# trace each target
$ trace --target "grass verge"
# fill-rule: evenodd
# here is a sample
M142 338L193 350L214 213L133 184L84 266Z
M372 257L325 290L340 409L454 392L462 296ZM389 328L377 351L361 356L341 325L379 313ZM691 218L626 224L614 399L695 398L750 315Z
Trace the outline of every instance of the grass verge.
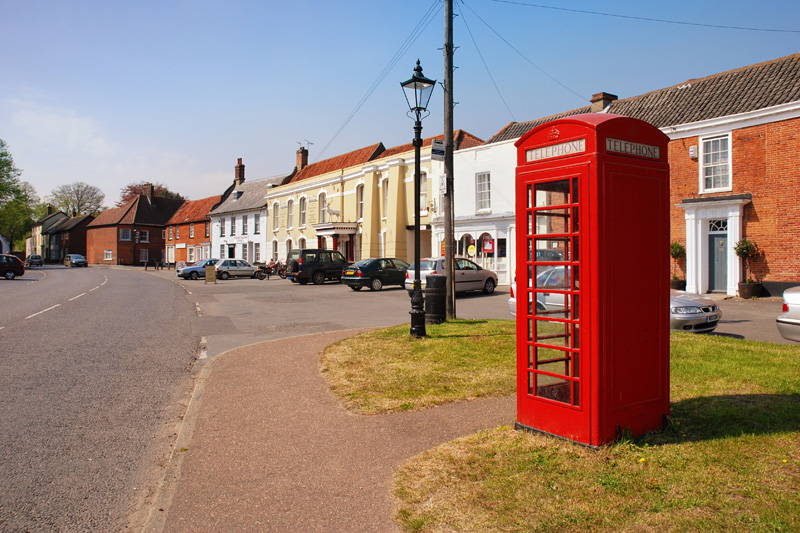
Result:
M553 438L501 428L475 434L434 448L408 461L394 474L395 517L406 531L432 532L535 531L566 530L591 531L800 531L800 347L745 341L718 336L672 333L671 338L671 426L661 431L594 450ZM418 409L458 400L512 394L515 390L515 338L513 321L456 321L428 328L428 339L411 339L407 325L370 332L329 347L321 358L322 370L334 390L349 405L367 414Z
M371 331L328 346L321 356L321 371L335 393L350 408L368 414L420 409L449 402L513 394L515 383L515 335L514 322L507 320L459 320L437 325L426 325L427 337L420 339L410 337L408 325L399 326Z
M707 335L671 334L671 387L672 415L670 427L640 438L605 446L596 451L550 437L502 428L479 433L445 444L411 459L394 474L395 517L406 531L432 532L437 531L481 532L496 531L799 531L800 523L800 347L754 342Z

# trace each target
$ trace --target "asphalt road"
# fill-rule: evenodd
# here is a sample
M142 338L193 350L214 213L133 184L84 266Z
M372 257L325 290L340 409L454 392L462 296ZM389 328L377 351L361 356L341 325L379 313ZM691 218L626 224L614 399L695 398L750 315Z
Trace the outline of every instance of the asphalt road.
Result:
M58 266L29 269L24 277L12 281L0 280L0 361L4 367L0 377L0 531L98 530L115 531L144 524L169 467L169 459L193 384L213 357L231 349L263 341L333 331L410 323L410 300L403 287L354 292L339 283L301 286L276 277L269 280L239 279L209 283L179 280L173 271L145 271L133 268L106 268L68 269ZM716 334L765 341L791 343L778 336L774 318L780 313L781 299L747 300L719 300L724 316ZM458 318L508 318L508 288L500 287L493 295L460 295L456 303Z
M160 481L184 408L180 403L190 392L192 365L199 351L191 320L195 311L181 288L135 270L96 268L69 269L59 266L28 269L24 277L12 281L0 280L0 358L3 370L0 374L0 531L120 531L145 519L140 514Z

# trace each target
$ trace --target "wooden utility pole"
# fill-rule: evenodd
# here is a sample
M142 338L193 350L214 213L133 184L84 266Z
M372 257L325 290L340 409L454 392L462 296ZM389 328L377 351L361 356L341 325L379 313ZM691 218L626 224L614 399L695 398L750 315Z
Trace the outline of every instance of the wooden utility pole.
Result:
M454 252L453 248L454 236L454 175L453 150L454 146L453 131L453 109L454 105L453 96L453 0L445 0L445 29L444 62L444 134L445 156L444 163L446 187L443 204L444 217L445 249L446 299L446 314L448 319L456 319L456 313L454 279Z

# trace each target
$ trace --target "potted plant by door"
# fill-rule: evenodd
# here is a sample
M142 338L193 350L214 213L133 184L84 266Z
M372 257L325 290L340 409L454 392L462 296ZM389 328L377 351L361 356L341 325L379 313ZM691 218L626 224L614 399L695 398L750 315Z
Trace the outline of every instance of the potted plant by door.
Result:
M753 258L760 254L757 244L753 241L743 239L735 244L734 249L737 256L744 260L745 264L745 281L738 284L739 296L744 299L748 299L760 296L762 287L760 282L754 280L751 276L752 272L750 263Z
M679 242L675 241L670 244L670 256L675 260L673 264L673 271L672 278L670 282L670 289L682 290L682 291L686 289L686 279L681 279L677 276L676 271L678 265L678 261L685 256L685 247Z

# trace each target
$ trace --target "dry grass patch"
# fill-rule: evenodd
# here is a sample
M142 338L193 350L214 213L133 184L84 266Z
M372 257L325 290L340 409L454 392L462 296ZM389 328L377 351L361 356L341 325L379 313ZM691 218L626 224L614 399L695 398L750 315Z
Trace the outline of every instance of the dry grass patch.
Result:
M515 389L515 338L514 322L507 320L459 320L426 327L428 337L419 339L410 336L408 325L370 331L326 347L320 359L322 373L334 392L350 408L371 414L420 409L449 402L513 394Z
M673 334L671 340L672 426L641 438L605 446L596 451L554 438L500 428L447 443L410 460L396 472L394 482L396 518L406 531L432 532L551 531L800 531L800 347L743 341L721 337Z

